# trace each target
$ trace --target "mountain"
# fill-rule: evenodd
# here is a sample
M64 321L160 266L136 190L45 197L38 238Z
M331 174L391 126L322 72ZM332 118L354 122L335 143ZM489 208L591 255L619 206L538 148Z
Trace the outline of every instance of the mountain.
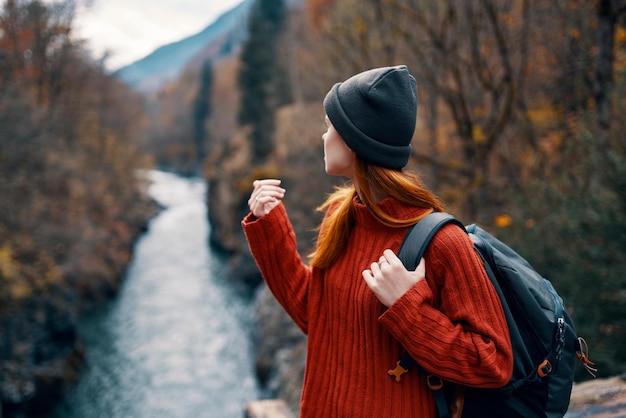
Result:
M154 93L160 89L167 83L178 77L189 64L198 63L206 59L217 60L234 52L242 45L247 35L248 15L255 0L243 0L239 5L224 13L213 23L200 32L196 34L176 42L160 47L145 57L116 71L113 75L133 89L146 94Z

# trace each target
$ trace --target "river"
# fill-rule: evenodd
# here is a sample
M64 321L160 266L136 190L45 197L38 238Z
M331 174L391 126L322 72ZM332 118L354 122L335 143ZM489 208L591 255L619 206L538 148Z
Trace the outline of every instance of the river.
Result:
M79 325L79 333L87 349L86 369L76 387L71 390L53 414L52 418L153 418L162 417L193 418L205 417L226 418L242 418L245 403L260 396L253 370L253 351L249 338L250 318L246 300L228 284L225 262L207 246L209 229L205 200L206 183L199 179L189 179L153 170L149 175L153 181L148 193L166 209L151 221L148 231L137 241L133 259L119 293L106 307L82 319Z

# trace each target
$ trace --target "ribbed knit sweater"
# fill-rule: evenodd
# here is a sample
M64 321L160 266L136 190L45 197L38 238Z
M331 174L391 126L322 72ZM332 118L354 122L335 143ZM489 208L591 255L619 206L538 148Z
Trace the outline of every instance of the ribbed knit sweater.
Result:
M308 338L306 367L300 409L300 418L401 418L425 418L437 416L434 401L424 375L412 368L398 383L387 373L403 355L405 349L427 370L451 382L478 387L490 388L502 386L511 378L513 360L508 331L502 308L468 236L457 226L447 225L437 233L426 251L426 280L421 280L388 309L380 303L367 285L361 274L389 248L397 253L408 228L388 228L375 219L366 207L355 199L356 219L347 248L329 269L311 268L303 262L297 251L294 231L282 203L261 219L248 214L242 223L252 253L269 288L279 302ZM413 218L423 210L406 206L388 197L379 204L388 214L401 219Z

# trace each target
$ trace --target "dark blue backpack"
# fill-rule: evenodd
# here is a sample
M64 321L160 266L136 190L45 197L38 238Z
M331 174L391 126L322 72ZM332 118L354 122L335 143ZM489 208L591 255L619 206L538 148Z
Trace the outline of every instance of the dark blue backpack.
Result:
M487 273L502 303L509 329L514 355L514 366L512 378L507 385L499 389L482 389L463 387L463 417L489 418L494 417L540 417L551 418L564 416L568 408L574 376L576 358L581 359L589 372L593 375L593 363L588 360L584 340L577 337L573 323L564 306L562 299L549 281L544 278L523 258L509 247L476 225L465 226L455 218L446 213L433 213L416 224L407 234L398 255L408 270L414 270L433 236L444 224L453 223L464 229L472 240L475 249L481 257ZM435 396L440 418L448 418L450 414L445 397L445 382L430 374L427 380ZM405 371L415 365L423 370L408 354L397 363ZM394 376L399 380L398 371L389 371Z

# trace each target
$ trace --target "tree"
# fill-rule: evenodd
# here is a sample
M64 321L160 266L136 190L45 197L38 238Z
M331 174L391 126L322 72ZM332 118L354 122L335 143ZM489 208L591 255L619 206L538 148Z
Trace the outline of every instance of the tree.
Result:
M622 0L597 0L596 12L597 14L597 22L596 41L597 51L595 63L595 72L594 95L597 121L600 126L604 128L609 128L610 94L613 89L614 77L615 47L614 43L616 28L619 18L626 15L626 2Z
M207 60L204 62L200 71L200 84L196 98L194 102L193 113L193 131L196 148L196 152L197 168L200 168L206 157L207 149L206 151L207 135L206 124L212 112L211 106L211 102L213 78L213 71L211 62Z
M290 101L288 85L284 76L276 50L277 39L285 18L285 6L283 0L257 0L250 17L248 41L244 44L241 55L241 67L239 73L239 86L242 93L242 99L238 117L240 125L251 125L250 139L254 163L262 162L273 152L272 136L275 128L274 113L277 107Z
M1 48L4 52L5 63L12 73L11 78L25 85L32 85L40 102L52 101L59 92L59 72L64 64L64 58L70 50L69 34L72 26L75 9L74 3L70 1L55 3L47 5L39 1L17 2L12 0L6 2L0 26L4 34L1 41Z

